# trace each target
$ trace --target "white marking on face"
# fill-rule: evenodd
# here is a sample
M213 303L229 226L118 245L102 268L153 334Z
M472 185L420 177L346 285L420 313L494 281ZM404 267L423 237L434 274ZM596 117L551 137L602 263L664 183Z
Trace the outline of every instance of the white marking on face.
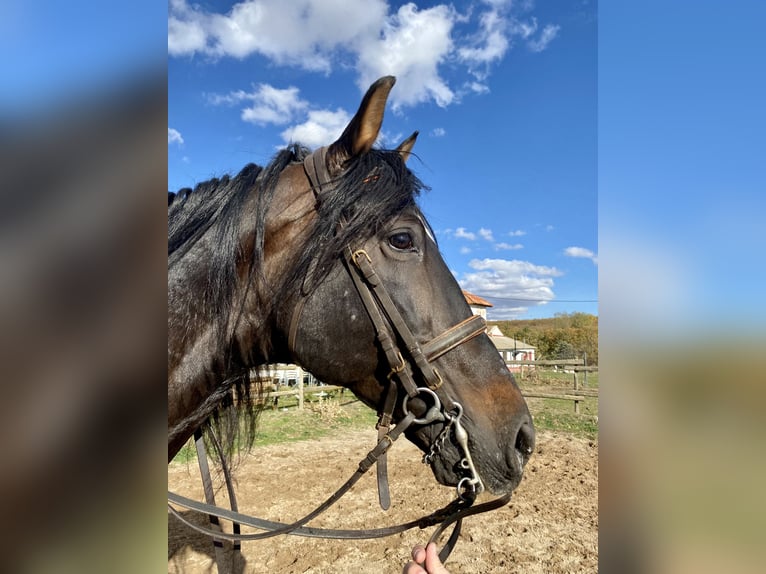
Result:
M424 220L420 215L417 215L417 218L420 222L426 234L431 240L436 245L436 241L434 237L431 232L429 227Z

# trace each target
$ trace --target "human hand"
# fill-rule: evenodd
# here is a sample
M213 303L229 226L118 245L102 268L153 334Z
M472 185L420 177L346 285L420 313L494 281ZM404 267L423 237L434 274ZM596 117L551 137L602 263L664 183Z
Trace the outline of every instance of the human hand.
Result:
M412 553L413 562L408 562L404 567L403 574L450 574L439 558L436 543L431 542L425 548L421 545L417 545L413 548Z

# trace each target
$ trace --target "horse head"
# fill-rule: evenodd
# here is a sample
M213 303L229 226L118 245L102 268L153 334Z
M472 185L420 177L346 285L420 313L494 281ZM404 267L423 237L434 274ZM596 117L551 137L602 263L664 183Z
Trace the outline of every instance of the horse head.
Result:
M169 460L235 389L248 389L252 368L271 362L297 362L327 383L345 386L381 415L379 428L407 420L406 436L423 450L437 480L448 486L467 482L473 488L508 494L520 483L523 467L534 447L534 430L527 406L514 380L484 329L483 319L473 317L458 284L443 261L432 232L415 201L424 184L405 166L417 136L416 132L393 151L372 148L382 124L385 105L395 78L385 77L373 84L339 140L312 153L298 145L279 152L268 167L246 166L238 175L204 182L169 199L168 336L168 452Z
M492 342L473 316L461 290L442 258L432 232L414 199L422 185L405 164L415 143L417 132L392 151L372 149L382 124L386 101L395 79L387 76L374 83L362 100L360 108L338 140L285 170L275 200L281 207L267 224L265 251L272 254L269 273L280 278L272 288L275 293L289 293L274 314L275 348L327 383L345 386L365 403L382 414L388 408L394 423L413 411L419 423L409 427L405 435L423 450L437 480L444 485L456 485L467 476L466 457L478 474L479 484L495 494L507 494L519 484L524 466L534 447L534 431L528 408L512 376ZM449 427L459 408L467 445L461 446L455 435L463 431ZM428 414L436 403L453 416L432 416Z

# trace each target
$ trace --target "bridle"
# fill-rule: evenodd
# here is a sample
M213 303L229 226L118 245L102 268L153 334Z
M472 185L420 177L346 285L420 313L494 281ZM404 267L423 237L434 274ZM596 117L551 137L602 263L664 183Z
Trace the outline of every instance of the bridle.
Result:
M486 324L482 317L472 316L449 328L427 343L418 343L375 270L367 251L348 248L344 251L344 263L373 325L377 342L385 355L389 371L377 425L378 443L360 463L352 477L321 505L303 518L291 524L267 521L199 502L168 492L169 502L219 518L266 531L253 534L229 534L196 525L185 519L169 504L170 511L187 525L214 538L234 541L263 539L282 534L329 538L360 539L384 537L416 527L423 528L439 524L430 541L437 541L446 528L454 523L455 527L439 556L444 562L456 543L464 517L498 508L510 502L510 494L489 502L473 506L476 497L484 488L470 454L467 432L462 424L463 406L451 398L443 387L441 374L432 363L441 356L485 332ZM457 482L457 499L440 510L414 521L386 528L354 530L323 529L304 526L337 501L376 463L379 498L383 510L390 507L386 453L400 435L413 425L427 425L442 421L443 428L422 460L430 465L453 431L462 458L457 466L467 474ZM303 166L317 201L335 186L324 161L327 148L321 148L304 158ZM298 343L298 326L306 298L303 294L295 306L289 324L288 347L293 353ZM409 407L409 402L417 397L425 398L431 405L420 418ZM400 394L403 418L394 425L394 413ZM415 383L416 376L425 384L421 386Z

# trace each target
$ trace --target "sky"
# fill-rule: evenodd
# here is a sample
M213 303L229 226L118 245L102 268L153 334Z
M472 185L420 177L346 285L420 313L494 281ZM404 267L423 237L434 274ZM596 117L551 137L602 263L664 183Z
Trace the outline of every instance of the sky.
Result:
M595 2L512 1L507 0L401 3L372 0L257 0L193 3L171 0L168 10L168 190L176 190L216 176L238 172L248 161L265 165L279 148L296 141L313 148L331 143L342 132L372 81L384 75L396 75L378 145L392 148L416 129L421 133L409 166L431 189L422 196L419 204L436 233L444 259L463 288L492 302L489 319L537 318L575 312L598 314L597 165L597 19Z
M763 295L766 282L766 223L766 69L764 64L766 3L753 0L725 2L602 2L599 7L598 176L600 327L605 342L641 334L653 341L681 341L702 338L717 345L726 344L754 332L763 333L766 317Z

